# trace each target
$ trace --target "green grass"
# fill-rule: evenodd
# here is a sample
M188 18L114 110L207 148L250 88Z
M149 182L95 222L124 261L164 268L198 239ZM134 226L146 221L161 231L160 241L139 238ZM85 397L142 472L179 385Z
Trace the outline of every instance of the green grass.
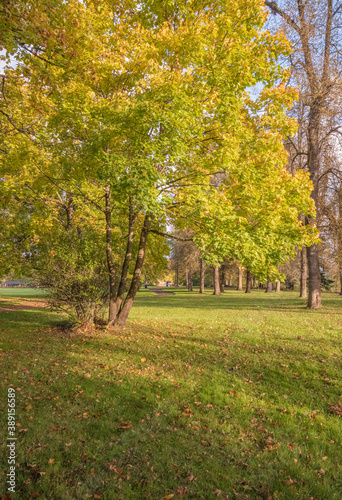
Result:
M30 288L5 288L0 287L0 301L2 297L3 298L16 298L39 299L43 299L46 294L46 291L42 289Z
M181 290L170 296L152 296L148 289L139 293L126 328L109 333L99 329L92 334L70 337L55 327L62 319L56 314L41 310L0 312L2 379L1 407L6 408L7 387L14 385L17 395L17 476L17 498L68 499L102 498L107 499L162 499L168 496L191 498L334 500L341 498L342 485L341 464L341 418L329 413L329 404L340 401L342 385L340 347L342 320L341 298L333 294L325 294L323 309L316 312L306 310L304 301L291 292L269 295L262 292L245 293L230 291L216 298L209 291L203 296ZM6 447L4 443L1 450L2 492L5 493ZM2 430L6 428L4 412Z

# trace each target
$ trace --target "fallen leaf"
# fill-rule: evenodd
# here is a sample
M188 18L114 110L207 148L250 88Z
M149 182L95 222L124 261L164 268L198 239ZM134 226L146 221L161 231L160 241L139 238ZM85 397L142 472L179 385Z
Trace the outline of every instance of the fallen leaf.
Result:
M141 358L141 362L146 362L146 358Z
M174 494L168 494L170 495L166 495L164 498L164 500L171 500L174 496Z
M184 487L179 487L181 488L177 488L177 496L184 496L186 493L186 488Z
M31 495L32 498L38 498L43 496L34 490L32 490Z
M55 460L54 458L50 458L48 462L50 464L52 464L56 461Z
M118 467L111 465L113 464L109 464L109 470L113 470L114 472L118 474L122 474L123 470L123 468L116 468Z

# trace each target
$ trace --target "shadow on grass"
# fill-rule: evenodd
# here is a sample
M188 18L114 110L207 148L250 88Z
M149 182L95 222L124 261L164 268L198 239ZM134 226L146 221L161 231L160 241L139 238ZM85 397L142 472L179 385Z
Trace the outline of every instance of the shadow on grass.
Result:
M29 352L16 360L16 370L9 364L11 383L25 388L18 400L18 418L26 431L19 434L20 464L17 477L18 492L23 500L31 498L32 490L46 498L104 498L108 500L159 498L185 490L188 498L215 499L218 494L257 499L256 491L265 483L270 494L277 492L278 498L305 499L313 495L317 498L340 499L335 480L338 449L327 438L337 442L339 430L329 423L338 419L327 415L327 398L338 397L340 388L332 386L328 396L324 377L335 377L333 364L322 367L318 360L304 357L311 347L295 338L290 346L288 337L273 336L271 345L263 345L260 353L239 331L207 333L188 330L174 336L162 328L132 324L114 336L106 333L60 339L52 332L36 329L54 325L61 319L43 310L1 313L2 324L6 324L12 341L11 331L18 330ZM186 308L188 303L201 301L201 297L182 294L182 297L156 297L154 307L171 307L174 300ZM236 296L231 297L238 309L246 309L246 303L260 305L264 297ZM228 294L218 298L205 295L206 302L225 308ZM329 458L325 464L324 485L318 475L322 454ZM291 493L284 482L289 476L296 480ZM139 307L150 307L150 298L138 298ZM32 355L38 337L42 338L41 352ZM8 358L21 350L14 344ZM262 344L258 335L253 341Z
M135 304L140 307L147 308L175 308L200 309L204 310L213 309L248 310L268 311L271 310L305 312L309 312L305 299L296 298L293 293L288 297L284 291L280 296L275 294L267 294L261 291L255 291L251 294L244 294L244 292L228 291L219 296L214 296L209 293L203 294L182 290L176 292L175 295L167 297L159 296L143 296L139 294L135 300ZM338 312L342 314L342 298L338 295L323 294L323 308L314 312L314 314L326 314L325 307L339 310Z

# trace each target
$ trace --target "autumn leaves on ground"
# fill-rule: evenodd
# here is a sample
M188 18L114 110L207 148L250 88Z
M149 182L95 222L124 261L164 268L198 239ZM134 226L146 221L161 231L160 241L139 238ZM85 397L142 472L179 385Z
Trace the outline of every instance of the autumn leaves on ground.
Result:
M108 332L102 326L85 335L62 328L64 318L44 308L33 309L14 307L43 299L36 291L1 290L0 309L1 328L2 405L4 409L8 386L14 386L17 396L17 491L14 498L51 498L62 499L199 498L338 500L342 489L340 459L341 423L341 377L338 341L342 322L339 296L326 293L323 310L310 312L293 291L270 296L259 291L249 295L232 291L214 298L208 290L204 296L181 290L170 296L160 296L143 289L139 295L126 328ZM1 491L5 492L6 446L2 444ZM5 412L2 412L2 429L6 429Z

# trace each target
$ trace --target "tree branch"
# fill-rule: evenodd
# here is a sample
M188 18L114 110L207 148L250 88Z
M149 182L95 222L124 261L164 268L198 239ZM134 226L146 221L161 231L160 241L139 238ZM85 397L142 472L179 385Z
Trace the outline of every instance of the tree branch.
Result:
M271 9L271 10L279 15L294 29L299 33L300 29L293 19L285 12L280 8L279 7L275 1L271 1L265 0L265 5Z

